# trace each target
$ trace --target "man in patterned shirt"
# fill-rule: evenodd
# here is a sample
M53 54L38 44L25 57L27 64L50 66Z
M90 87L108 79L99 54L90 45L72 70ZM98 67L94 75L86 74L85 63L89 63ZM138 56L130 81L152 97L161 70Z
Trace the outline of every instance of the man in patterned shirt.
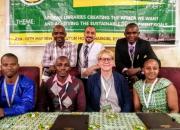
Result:
M51 76L47 81L48 82L42 83L42 85L40 91L39 106L38 104L40 112L41 111L61 111L65 112L65 111L69 112L74 111L85 111L86 103L84 89L83 83L80 80L69 74L70 67L70 63L67 57L63 56L61 56L56 59L55 67L56 71L56 75L55 76Z
M69 61L70 61L70 65L71 67L75 67L76 66L77 58L77 46L76 44L72 44L70 41L66 41L65 38L67 34L64 27L61 25L56 25L53 29L52 35L53 37L53 41L52 41L46 45L44 52L43 59L42 58L43 72L44 72L43 75L42 79L47 80L52 73L55 73L55 69L54 64L56 60L56 58L60 56L64 56L68 57Z

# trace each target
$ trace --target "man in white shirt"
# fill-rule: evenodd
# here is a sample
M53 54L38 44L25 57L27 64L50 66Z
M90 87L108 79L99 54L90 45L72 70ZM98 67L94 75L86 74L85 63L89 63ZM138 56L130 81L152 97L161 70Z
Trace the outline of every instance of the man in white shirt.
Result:
M84 33L84 37L85 41L82 45L79 52L78 65L81 74L81 78L83 82L85 87L85 92L86 90L86 84L88 76L89 76L96 72L97 69L99 69L99 66L97 64L98 61L97 56L99 52L103 49L104 49L104 45L103 45L99 43L95 42L96 36L96 30L94 26L88 25L85 29ZM79 45L81 45L80 43Z

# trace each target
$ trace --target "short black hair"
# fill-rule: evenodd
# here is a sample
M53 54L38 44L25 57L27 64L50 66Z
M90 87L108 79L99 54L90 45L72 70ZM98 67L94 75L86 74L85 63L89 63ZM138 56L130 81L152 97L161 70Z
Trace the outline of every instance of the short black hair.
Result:
M67 56L60 56L56 58L56 63L57 61L58 60L67 60L70 67L70 61Z
M129 28L133 27L137 27L139 29L138 25L135 23L130 23L126 25L125 30L125 31Z
M91 25L89 25L85 27L84 31L89 27L94 28L96 32L96 29L95 26Z
M143 66L144 68L144 64L149 60L155 60L158 64L160 69L161 67L161 63L159 59L155 57L146 57L145 59L144 57Z
M18 63L18 58L15 54L11 53L8 53L4 54L1 58L1 64L4 57L11 57L15 59L16 59L17 63Z
M66 32L65 27L63 25L57 24L59 25L55 25L53 28L53 33L56 28L58 29L61 28L65 31L63 32Z

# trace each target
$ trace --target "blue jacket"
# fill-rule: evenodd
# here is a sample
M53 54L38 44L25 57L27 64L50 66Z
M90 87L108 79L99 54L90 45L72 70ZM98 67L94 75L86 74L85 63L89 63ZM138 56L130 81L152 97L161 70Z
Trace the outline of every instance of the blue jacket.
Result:
M113 72L114 81L115 89L118 99L119 105L121 108L121 112L130 112L132 109L132 105L131 98L128 86L128 83L126 79L120 74L116 72ZM100 78L101 74L100 73L96 73L88 78L88 99L87 104L88 102L87 110L90 111L100 111L100 106L101 88L101 82Z
M7 103L4 89L3 84L4 78L2 75L0 78L0 108L3 108L5 116L10 116L22 114L29 111L32 111L35 105L35 83L33 81L26 77L22 75L19 76L19 81L18 81L15 95L13 103L11 107L9 109L8 103Z

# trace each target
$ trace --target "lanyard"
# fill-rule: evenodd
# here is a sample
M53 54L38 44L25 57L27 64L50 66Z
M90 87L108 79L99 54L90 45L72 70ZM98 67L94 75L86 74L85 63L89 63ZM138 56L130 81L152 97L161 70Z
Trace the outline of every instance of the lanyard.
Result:
M131 68L133 68L134 60L134 53L132 57L129 53L131 62Z
M69 81L66 85L65 90L61 97L59 95L59 98L60 110L62 110L62 99L65 95L69 85Z
M58 58L57 42L55 48L54 48L54 59L53 59L53 63L55 63L56 59ZM65 56L69 58L69 56L66 54L69 53L70 51L69 47L67 48L68 50L65 50L65 51L63 49L60 56ZM66 51L68 51L66 52ZM64 43L65 44L65 43ZM64 51L64 52L63 51Z
M133 68L134 61L134 57L135 53L136 42L135 41L134 45L131 45L132 44L128 43L128 50L130 58L131 64L131 68ZM129 45L131 48L133 46L134 50L133 48L133 54L132 56L129 49Z
M112 83L109 88L110 89L106 89L105 84L105 82L101 74L101 79L102 87L103 87L105 91L105 95L106 99L107 99L110 92L110 90L112 86Z
M148 99L146 101L145 94L145 82L144 80L143 89L143 98L147 109L149 106L149 104L152 96L152 92L156 83L158 80L158 78L156 78L156 79L151 86L150 91L148 97Z
M18 76L15 82L13 89L12 98L11 96L11 100L10 102L9 96L7 90L7 86L5 78L4 80L4 88L6 99L7 102L9 107L11 107L12 102L13 103L16 90L18 81L19 80L19 76Z

